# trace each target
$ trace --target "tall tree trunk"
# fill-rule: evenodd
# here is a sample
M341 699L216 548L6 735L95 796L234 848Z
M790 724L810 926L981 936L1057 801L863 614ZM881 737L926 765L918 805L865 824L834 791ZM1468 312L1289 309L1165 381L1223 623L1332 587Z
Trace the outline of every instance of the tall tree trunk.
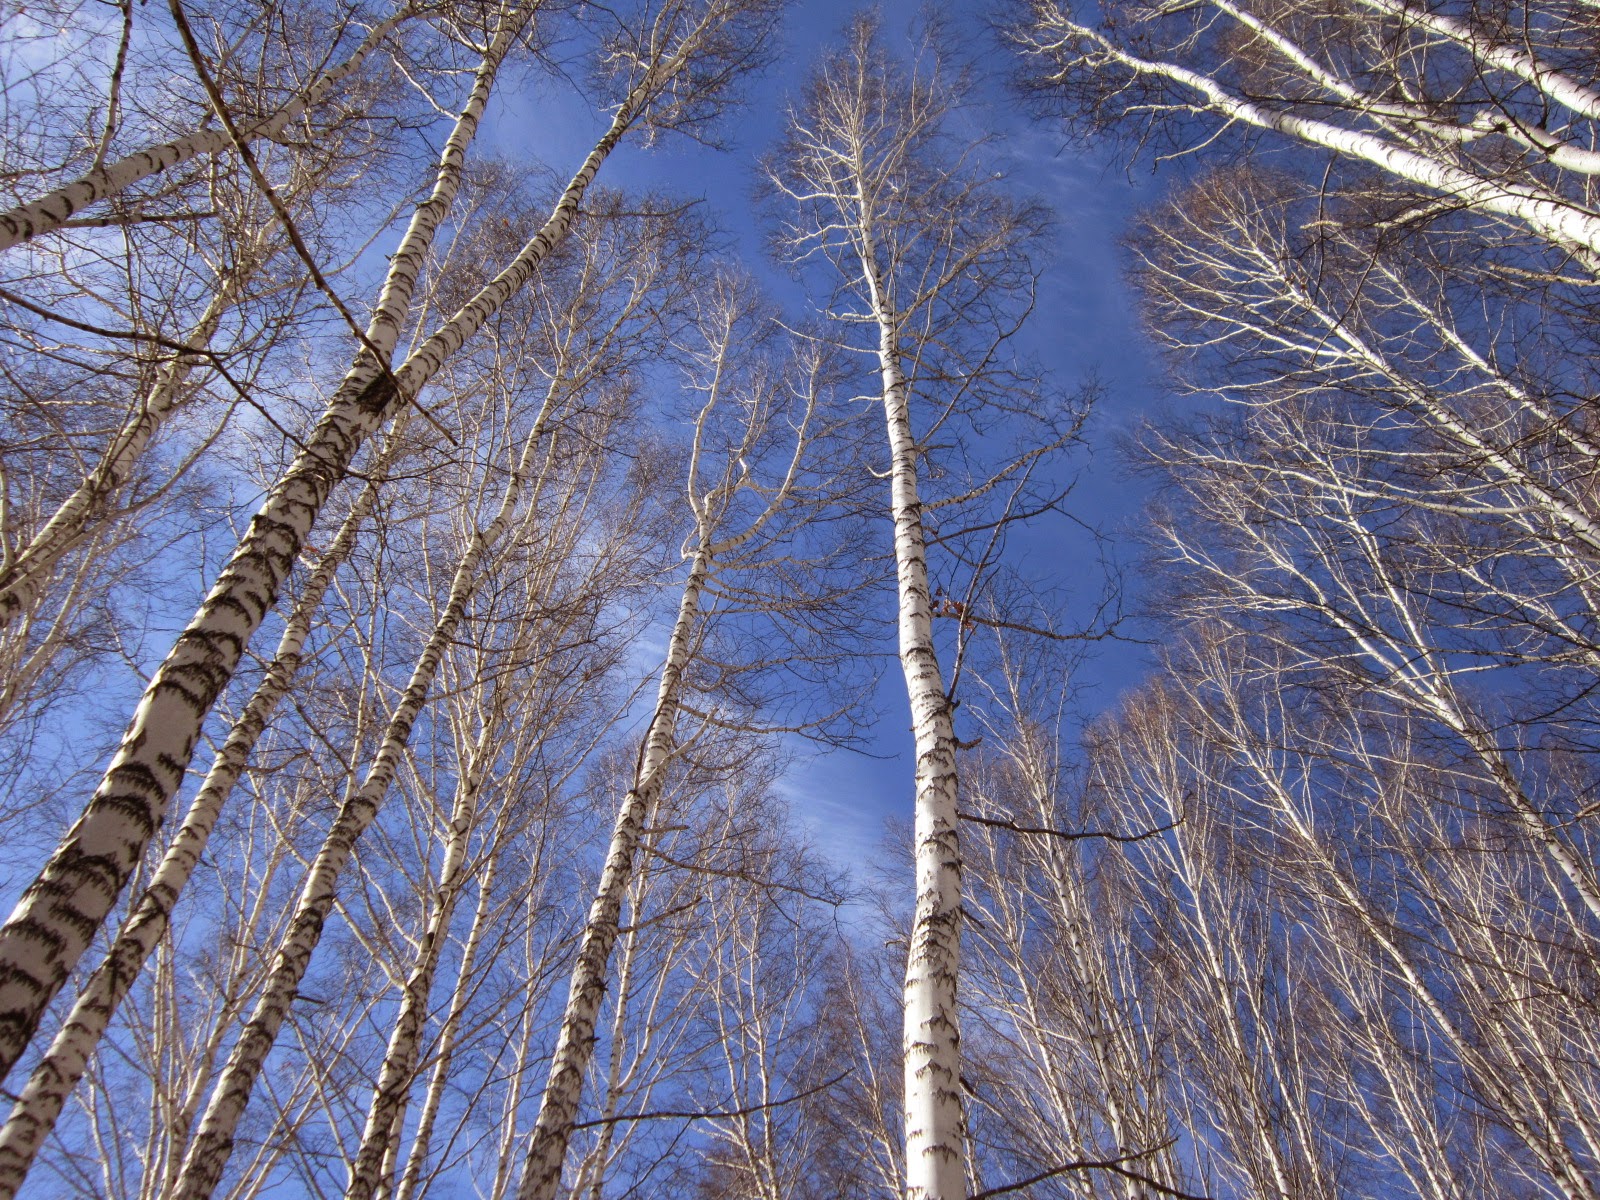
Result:
M877 263L870 223L866 223L862 265L878 327L882 399L890 457L891 499L897 584L899 655L910 704L916 756L914 844L916 899L904 987L904 1087L907 1200L960 1200L966 1193L965 1138L960 1079L960 1054L957 1000L961 906L961 875L958 840L957 785L953 716L933 640L933 616L918 479L919 453L910 421L910 385L903 371L898 319Z
M390 715L380 746L359 789L346 798L308 871L289 929L278 945L267 983L217 1082L172 1192L173 1200L204 1200L212 1194L231 1154L236 1127L319 942L339 878L357 842L379 813L445 653L452 643L481 579L485 559L511 525L548 422L556 407L560 380L553 382L522 447L495 516L484 529L473 533L456 567L443 608L418 659L402 696ZM557 445L551 442L546 467Z
M394 1200L412 1200L419 1187L432 1139L432 1134L450 1075L456 1039L459 1033L470 994L469 982L486 925L497 860L491 857L480 880L477 901L462 956L459 976L440 1035L434 1064L406 1165L394 1193ZM390 1164L397 1155L401 1129L397 1119L380 1182L387 1181L392 1171Z
M587 920L569 987L569 995L518 1191L518 1200L555 1200L582 1093L582 1086L595 1045L595 1028L604 995L611 953L618 935L620 914L643 831L660 795L667 766L673 754L682 675L690 660L700 600L710 566L710 555L703 543L693 556L664 662L655 710L637 764L633 784L620 805L602 873Z
M0 931L0 1080L8 1073L35 1033L40 1018L117 899L185 774L205 719L268 611L332 488L344 478L359 447L402 404L411 403L452 354L519 290L569 231L583 196L605 160L638 116L651 91L643 82L635 88L571 180L547 220L508 266L391 374L362 353L282 479L274 486L204 602L151 680L99 789ZM433 197L418 211L391 268L384 295L408 298L425 249L455 192L461 170L458 154L441 174ZM369 328L368 339L386 355L393 346L394 319L381 309ZM469 132L446 153L464 148Z
M204 852L217 819L282 697L288 692L300 668L305 644L321 603L338 570L356 544L358 531L375 506L379 481L403 435L407 414L400 414L373 478L366 484L294 606L269 669L226 738L170 846L102 963L90 976L42 1060L35 1067L0 1132L0 1200L11 1200L22 1183L38 1150L55 1125L66 1098L74 1088L118 1007L130 992L144 964L168 928L174 906Z
M475 746L463 779L458 783L444 856L439 868L435 906L419 944L412 969L404 982L399 1010L386 1049L345 1194L347 1200L369 1200L381 1189L387 1190L394 1149L404 1119L405 1103L414 1079L433 980L463 884L468 843L476 821L484 778L498 748L494 743L500 732L497 712L492 712Z

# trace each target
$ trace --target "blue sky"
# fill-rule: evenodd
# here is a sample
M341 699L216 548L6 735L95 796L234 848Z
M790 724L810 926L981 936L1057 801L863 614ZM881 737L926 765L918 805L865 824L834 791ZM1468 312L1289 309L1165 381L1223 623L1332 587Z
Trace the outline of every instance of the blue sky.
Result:
M1019 191L1041 197L1055 214L1042 293L1025 345L1061 389L1071 391L1092 375L1105 391L1089 430L1089 446L1069 464L1078 478L1070 505L1074 516L1111 536L1125 562L1135 554L1125 537L1142 502L1139 486L1122 471L1116 447L1159 395L1159 370L1139 330L1122 276L1118 240L1134 212L1157 195L1147 170L1130 180L1105 154L1069 147L1052 123L1030 120L997 77L1006 64L990 36L970 12L954 17L959 44L980 54L979 83L961 117L972 135L1000 134L995 152ZM628 142L602 170L599 183L631 189L655 189L704 202L744 263L783 304L803 304L803 293L768 256L754 197L757 164L781 130L786 106L797 94L817 53L835 42L858 5L828 0L791 6L775 66L748 87L747 102L719 127L724 148L714 149L677 137L646 149ZM910 816L911 760L905 696L896 664L886 660L870 754L819 753L800 744L784 786L788 801L831 859L858 867L876 859L888 820ZM505 90L483 133L488 149L512 159L531 155L563 172L586 153L600 127L599 118L557 82ZM1086 606L1096 598L1099 578L1092 540L1070 521L1054 518L1017 539L1025 570L1058 580ZM1074 682L1082 711L1101 711L1142 674L1147 653L1136 646L1105 644ZM884 33L891 43L907 34L910 6L884 9Z

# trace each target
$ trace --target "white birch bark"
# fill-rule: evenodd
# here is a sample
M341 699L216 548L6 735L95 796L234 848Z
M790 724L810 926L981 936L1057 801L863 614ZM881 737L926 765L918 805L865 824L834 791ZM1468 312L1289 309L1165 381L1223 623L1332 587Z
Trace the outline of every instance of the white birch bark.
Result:
M1476 173L1452 162L1390 141L1381 136L1314 118L1275 110L1232 91L1210 76L1174 62L1145 58L1116 43L1100 31L1064 18L1054 23L1060 31L1093 44L1097 54L1135 74L1169 80L1191 90L1204 107L1230 120L1273 131L1363 161L1409 182L1448 197L1462 205L1513 218L1557 246L1581 252L1590 264L1600 262L1600 214L1536 185Z
M1592 120L1600 120L1600 92L1543 61L1527 47L1498 42L1448 14L1402 0L1359 0L1364 6L1435 34L1464 48L1481 64L1509 74L1534 86L1543 95Z
M546 222L504 270L414 352L392 376L362 356L343 382L284 477L275 485L197 613L153 677L105 777L92 800L0 931L0 1079L12 1066L35 1032L40 1015L61 986L117 897L155 830L192 757L202 724L268 610L331 490L344 476L359 446L403 403L409 403L455 351L531 278L536 268L564 238L597 171L663 83L685 66L682 52L663 69L645 72L563 192ZM447 147L448 169L442 169L433 196L419 209L393 262L384 295L402 312L425 249L456 191L464 148L482 110L462 114L467 133ZM383 309L374 319L367 338L384 354L392 348L393 318Z
M905 979L904 1082L907 1200L959 1200L966 1195L965 1137L960 1080L960 1052L957 1001L961 907L954 721L933 639L932 605L918 477L919 453L910 420L910 385L904 373L898 319L880 273L870 218L863 214L862 267L879 333L878 353L887 438L890 454L891 501L897 581L899 655L910 704L916 756L914 845L916 900Z
M607 1173L612 1161L618 1111L625 1096L625 1089L638 1064L637 1060L625 1070L623 1048L626 1044L630 997L632 993L640 940L639 926L636 922L622 939L617 970L616 996L609 1036L610 1055L603 1097L598 1106L599 1131L594 1144L580 1163L568 1195L575 1200L587 1195L588 1200L603 1200ZM627 907L636 915L640 912L643 889L637 874Z
M464 879L467 846L477 818L481 789L501 731L498 720L491 715L474 747L468 768L456 791L444 854L439 867L434 908L425 927L413 965L403 985L400 1006L388 1042L345 1193L347 1200L370 1200L381 1188L386 1191L394 1154L404 1116L405 1102L414 1079L434 977Z
M808 431L816 403L815 380L810 381L804 414L793 422L794 448L780 484L764 490L751 479L751 461L773 416L766 395L741 396L742 440L728 456L717 484L702 492L709 424L732 384L733 359L745 331L739 320L748 301L724 290L711 299L705 378L698 383L707 395L696 419L684 491L695 525L687 575L662 668L656 702L630 788L620 806L571 977L567 1003L518 1190L518 1200L555 1200L596 1039L595 1033L621 913L631 882L641 837L662 792L666 770L675 754L684 675L696 652L702 593L717 579L717 568L731 553L757 537L789 505L808 444ZM721 530L733 499L747 486L765 495L765 504L733 533Z
M611 952L618 935L620 915L642 834L662 790L666 768L673 756L682 676L691 659L701 595L710 567L709 549L702 543L692 558L666 654L654 710L631 787L620 805L602 873L588 916L570 982L568 999L517 1194L519 1200L555 1200L589 1064L595 1044L595 1028L604 996Z
M276 949L269 978L216 1084L172 1190L172 1200L206 1200L213 1192L231 1155L236 1127L312 958L334 901L336 884L359 839L378 814L407 745L413 725L427 701L435 676L482 578L481 567L502 536L512 525L557 403L557 386L553 384L522 446L495 515L483 530L475 530L458 562L443 607L400 698L391 713L378 750L359 788L346 798L309 869L289 927Z
M233 145L229 132L220 128L197 130L172 141L148 148L97 169L43 197L0 214L0 252L60 228L78 212L139 182L198 157L223 153ZM246 141L274 138L356 71L391 32L420 13L418 7L407 3L373 27L345 61L316 78L305 90L270 115L238 130Z
M462 955L459 975L440 1034L433 1067L404 1170L394 1190L394 1200L411 1200L418 1190L431 1146L433 1131L445 1094L454 1058L455 1045L465 1014L478 951L487 923L492 885L496 871L496 859L490 858L479 883L477 903ZM390 1177L393 1168L388 1165L397 1156L400 1130L397 1122L389 1148L389 1155L380 1178L380 1186Z
M270 666L216 756L173 841L100 966L89 977L43 1058L35 1067L0 1132L0 1200L12 1200L115 1013L132 988L144 964L167 931L173 909L206 848L218 818L282 697L289 691L302 663L305 643L325 595L377 502L378 482L399 446L408 414L402 413L369 481L362 490L292 610Z
M932 606L918 478L918 450L909 418L910 385L904 373L897 314L879 271L870 217L864 211L861 247L863 272L879 334L878 353L887 439L890 452L891 505L897 578L899 655L911 710L916 759L914 853L916 896L904 987L904 1121L907 1200L955 1200L966 1195L965 1133L960 1086L959 1025L956 998L959 957L961 890L953 719L933 641Z
M931 426L960 443L962 424L991 401L1028 409L1034 397L997 401L1014 384L992 369L1031 303L1027 250L1035 215L990 188L973 143L953 136L944 123L959 100L940 74L937 50L922 44L912 69L899 71L869 15L852 24L846 47L819 68L805 109L791 114L782 160L768 172L773 183L799 209L782 230L783 245L795 263L824 258L857 302L835 319L865 323L873 332L888 451L889 505L896 563L898 653L908 695L916 757L914 854L916 895L903 990L905 1195L913 1200L957 1200L967 1189L957 993L961 923L961 885L953 708L937 653L920 474L923 447L912 424L910 363L918 363L942 390L927 397ZM936 505L976 505L1016 485L1032 458L1063 445L1059 429L1047 422L1038 431L1040 444ZM1002 329L992 313L1013 310L1018 324ZM1019 519L1003 511L987 530ZM992 315L970 321L968 309Z

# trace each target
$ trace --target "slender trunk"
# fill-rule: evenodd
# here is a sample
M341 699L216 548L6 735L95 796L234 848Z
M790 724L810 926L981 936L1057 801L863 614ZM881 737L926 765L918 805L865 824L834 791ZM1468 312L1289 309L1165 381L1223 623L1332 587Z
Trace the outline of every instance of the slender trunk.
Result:
M569 987L569 995L519 1187L517 1200L552 1200L556 1195L595 1042L594 1031L603 999L612 949L618 936L620 912L628 888L639 843L663 786L665 768L673 753L682 674L689 661L702 591L711 563L703 542L692 559L666 656L655 709L641 753L633 785L620 805L605 864L584 930Z
M266 985L221 1074L172 1192L173 1200L206 1200L215 1189L231 1153L236 1126L310 963L334 900L335 886L361 835L377 816L444 655L452 643L481 578L484 559L510 525L548 421L556 405L557 384L553 383L518 457L496 514L484 531L473 533L454 573L445 603L398 704L390 715L380 747L359 789L345 799L309 870L288 931L280 941Z
M450 1075L456 1038L459 1032L470 993L469 984L481 939L487 925L487 916L497 860L490 858L479 886L477 904L464 948L456 987L452 995L449 1011L439 1036L439 1046L413 1141L402 1176L394 1193L394 1200L411 1200L418 1189L430 1146L434 1127ZM397 1150L400 1130L397 1122L390 1149L391 1160ZM381 1176L387 1180L391 1171L385 1170Z
M97 169L35 201L0 214L0 252L60 228L76 213L100 200L116 194L138 182L174 168L194 158L222 153L233 144L227 131L221 128L197 130L175 140L149 148ZM357 71L378 45L400 24L417 15L418 10L408 4L374 27L347 60L317 78L308 88L271 115L239 130L247 141L273 138L324 98L336 86Z
M414 352L393 376L361 355L283 478L274 487L202 605L152 678L109 769L92 799L0 932L0 1080L31 1041L41 1017L121 892L186 772L203 723L275 598L323 505L365 440L402 404L411 403L444 362L528 281L538 266L566 236L593 177L638 115L648 90L641 84L624 104L566 188L547 221L504 270ZM416 277L425 245L448 205L443 203L417 216L393 262L387 291L410 293L400 273ZM460 164L453 161L448 181L443 170L434 199L453 196ZM375 316L369 338L386 353L380 316Z
M464 777L458 786L444 856L439 868L435 909L427 924L410 973L404 984L399 1012L387 1046L346 1191L346 1200L371 1200L375 1192L389 1180L384 1163L392 1161L392 1153L403 1118L405 1103L415 1076L423 1026L437 966L462 885L468 842L476 820L484 775L494 756L493 742L498 733L498 722L489 720L480 735Z
M966 1192L965 1136L960 1079L959 1023L956 1002L960 931L961 889L953 717L933 640L932 608L918 479L919 454L909 417L910 385L903 371L897 319L869 240L862 261L879 332L879 358L891 477L891 506L897 575L899 654L911 710L916 757L914 842L916 898L904 987L904 1089L907 1200L961 1200Z
M91 522L98 516L113 493L124 483L153 436L173 410L192 392L187 383L200 359L186 356L170 363L119 428L96 465L15 556L0 577L0 629L9 624L34 603L47 584L52 567L82 539ZM232 306L240 280L236 274L223 283L185 342L201 350L208 346L227 310Z
M632 1066L625 1069L622 1050L625 1044L629 1014L629 1003L640 940L637 920L644 891L637 876L628 905L636 923L623 940L617 983L617 995L609 1037L610 1058L604 1099L600 1106L599 1118L601 1122L596 1140L569 1195L574 1200L587 1192L589 1200L604 1200L604 1187L613 1149L625 1084L634 1075Z
M304 645L328 587L355 544L358 532L374 507L383 467L397 450L406 419L404 413L395 426L374 479L364 487L293 609L270 667L226 739L160 865L102 963L88 979L43 1059L35 1068L0 1133L0 1200L11 1200L24 1179L41 1144L53 1128L67 1096L76 1085L116 1010L131 990L145 961L167 930L173 908L206 847L216 821L281 698L287 693L302 663Z

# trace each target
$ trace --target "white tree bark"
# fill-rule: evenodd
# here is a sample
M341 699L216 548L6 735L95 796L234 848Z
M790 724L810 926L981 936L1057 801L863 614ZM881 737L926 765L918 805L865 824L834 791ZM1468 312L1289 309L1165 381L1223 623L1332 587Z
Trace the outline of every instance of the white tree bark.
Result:
M400 699L390 715L380 746L359 789L345 799L308 872L288 930L277 947L268 980L217 1082L172 1191L172 1200L204 1200L212 1194L231 1155L236 1127L311 960L335 899L335 887L356 843L378 814L443 658L453 640L482 577L484 561L513 523L535 464L535 453L544 448L546 427L557 406L559 384L553 384L523 444L496 513L487 526L473 532L455 570L445 602Z
M0 252L59 228L75 214L98 201L114 195L140 181L173 168L196 157L219 154L233 145L230 135L224 128L200 129L175 140L146 149L99 168L41 198L0 215ZM269 116L239 129L247 141L273 138L327 96L332 89L356 72L382 41L402 23L417 16L420 10L409 2L372 28L346 61L317 77L304 91Z
M144 964L169 927L172 910L206 848L215 824L280 700L288 692L301 666L304 646L325 595L376 503L379 480L404 431L407 413L401 413L372 479L365 485L295 605L268 670L226 738L170 846L102 963L89 977L42 1060L35 1067L0 1132L0 1200L12 1200L120 1004L127 997Z
M618 935L620 915L642 834L663 788L665 770L673 755L682 675L691 658L702 592L710 565L709 552L703 544L692 557L658 685L657 701L641 752L633 784L620 806L602 873L588 916L570 982L568 999L518 1190L518 1200L555 1200L589 1063L595 1046L595 1028L605 992L611 952Z
M910 418L910 382L904 370L899 314L878 262L874 218L862 202L858 242L862 274L878 332L878 373L882 382L883 420L890 453L890 516L894 524L894 574L899 610L899 652L915 742L915 826L912 844L917 875L917 899L906 958L906 1200L963 1200L966 1194L966 1130L962 1110L962 1037L955 995L962 942L962 861L958 836L955 724L933 640L933 593L928 585L928 553L918 483L918 449Z
M1192 91L1198 103L1229 120L1267 129L1368 163L1406 181L1442 195L1461 205L1513 218L1559 247L1580 252L1590 264L1600 263L1600 214L1539 186L1465 168L1444 157L1433 155L1373 133L1294 113L1278 110L1235 92L1210 75L1175 62L1145 57L1112 40L1104 33L1058 13L1049 31L1092 44L1096 55L1136 75L1166 79Z
M449 1081L456 1043L462 1024L470 992L469 986L481 941L487 925L491 891L496 870L496 860L491 858L479 883L477 903L462 955L459 978L452 993L448 1012L439 1035L438 1047L406 1165L394 1190L394 1200L411 1200L419 1188L431 1145L433 1132ZM390 1159L397 1157L400 1129L396 1127L389 1148ZM386 1167L379 1182L389 1177L391 1169Z
M388 1042L345 1194L347 1200L368 1200L388 1186L407 1098L414 1079L433 981L457 901L466 882L465 867L468 844L476 822L481 790L502 731L493 706L457 789L436 887L434 907L423 932L412 968L403 985L400 1006Z
M937 48L923 43L908 70L895 63L870 16L853 23L845 47L818 67L804 108L791 114L781 158L768 175L797 210L781 231L792 262L826 261L829 291L846 291L854 304L829 303L830 316L871 329L888 450L889 506L896 564L898 652L908 696L915 747L915 904L903 988L905 1194L912 1200L957 1200L967 1192L967 1172L957 999L962 900L953 709L935 643L921 469L929 447L920 443L911 414L913 378L929 378L928 425L947 443L988 436L978 413L992 403L1015 414L1035 406L1027 381L995 366L1009 357L1002 345L1025 321L1035 277L1026 259L1038 216L994 186L975 143L952 129L958 87L941 78ZM934 505L973 508L992 503L981 528L995 530L1017 518L1001 496L1018 496L1034 457L1064 445L1060 430L1047 418L1037 430L1039 443L988 475L978 470Z
M403 403L411 403L447 359L529 280L539 264L564 239L595 174L662 84L662 70L646 71L565 189L546 222L503 271L415 351L392 376L363 355L345 379L283 478L274 486L208 596L148 685L116 756L85 811L0 931L0 1079L32 1038L39 1019L114 902L158 825L193 753L201 725L265 616L332 488L342 479L361 444ZM425 249L456 190L461 167L458 157L440 175L434 194L418 211L391 268L385 296L408 298ZM392 347L392 320L382 308L369 329L368 339L384 354ZM674 74L684 66L682 54L668 61ZM463 150L470 131L446 150ZM467 124L475 128L481 104Z
M933 616L918 479L919 453L910 420L910 386L902 366L899 321L877 265L870 217L863 213L862 267L878 329L882 399L890 457L891 501L897 581L899 655L910 704L916 756L914 844L916 899L905 980L904 1040L906 1192L908 1200L961 1200L966 1194L965 1133L962 1107L957 989L961 914L961 876L958 837L956 750L952 712L933 639Z
M1534 86L1545 96L1591 120L1600 120L1600 91L1551 66L1525 47L1498 42L1445 12L1435 11L1407 0L1359 0L1364 6L1429 31L1464 48L1481 64L1509 74Z

